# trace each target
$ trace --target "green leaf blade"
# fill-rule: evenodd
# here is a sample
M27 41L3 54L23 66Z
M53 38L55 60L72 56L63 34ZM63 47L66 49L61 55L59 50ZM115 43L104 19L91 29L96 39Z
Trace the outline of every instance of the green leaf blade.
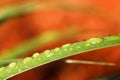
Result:
M117 36L110 36L99 38L92 38L86 41L78 42L76 42L72 44L66 44L61 47L56 48L51 50L47 50L40 54L36 53L31 57L28 57L18 62L10 63L8 66L0 68L0 77L2 80L7 79L15 75L31 69L35 67L37 67L51 62L56 60L64 58L70 56L85 52L94 50L103 48L108 47L120 45L120 35L115 35Z

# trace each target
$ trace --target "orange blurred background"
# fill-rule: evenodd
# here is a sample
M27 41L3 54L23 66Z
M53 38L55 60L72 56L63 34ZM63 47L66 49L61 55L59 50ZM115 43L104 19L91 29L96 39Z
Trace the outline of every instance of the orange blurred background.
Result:
M53 4L54 2L58 4L63 3L71 3L77 5L82 5L82 8L87 10L83 11L75 10L65 10L58 8L50 8L48 7L42 10L38 8L37 10L21 16L12 18L0 24L0 48L1 52L5 50L10 49L18 45L43 33L43 32L55 30L62 32L65 29L74 28L78 30L79 34L75 35L72 39L64 39L44 45L43 47L35 51L37 51L41 52L47 49L51 49L61 45L65 43L72 43L77 40L81 40L86 39L93 37L99 37L118 34L120 33L120 0L42 0L42 3L43 2L48 3L52 2ZM96 65L80 64L69 64L63 63L58 61L51 63L45 65L31 70L23 73L12 78L9 80L91 80L97 77L105 76L110 74L110 75L118 73L120 70L120 62L119 64L120 58L120 46L116 46L116 47L107 48L89 52L75 56L69 57L69 59L79 59L86 60L101 61L112 62L117 64L118 65L113 67L109 66ZM28 2L41 2L41 1L37 0L4 0L0 1L0 7L2 8L9 5L20 4ZM33 51L29 53L33 53L34 51Z

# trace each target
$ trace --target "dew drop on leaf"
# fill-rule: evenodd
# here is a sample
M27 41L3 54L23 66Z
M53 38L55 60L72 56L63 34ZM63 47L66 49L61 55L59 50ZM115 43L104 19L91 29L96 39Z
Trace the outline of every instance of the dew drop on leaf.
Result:
M60 51L60 48L55 48L54 51L56 52Z
M32 60L32 58L28 57L26 57L23 61L24 65L25 64Z
M50 50L47 50L42 53L46 54L50 53Z
M39 53L35 53L35 55L34 53L32 57L35 58L41 55Z
M90 44L94 44L93 45L101 43L103 40L104 39L98 38L92 38L86 41L88 43L87 46L89 46Z
M70 46L70 44L66 44L61 47L64 47L65 48Z
M9 64L8 67L11 68L15 67L17 65L15 64L17 63L13 62Z
M50 53L46 54L46 57L50 57L54 55L54 53Z

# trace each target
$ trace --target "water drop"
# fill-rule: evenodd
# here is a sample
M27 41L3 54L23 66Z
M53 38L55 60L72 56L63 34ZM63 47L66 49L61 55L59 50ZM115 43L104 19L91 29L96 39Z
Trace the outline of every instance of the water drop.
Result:
M70 46L72 44L66 44L61 47L64 47L65 48Z
M23 61L24 65L25 64L32 60L32 58L30 57L26 57Z
M15 64L17 63L13 62L9 64L8 67L11 68L15 67L17 65Z
M60 48L55 48L54 51L56 52L60 51Z
M42 53L46 54L50 53L50 50L47 50Z
M54 49L53 52L60 55L61 53L61 48L58 48L58 47Z
M50 53L46 55L46 57L50 57L54 55L54 53Z
M46 50L44 53L44 54L46 57L50 57L55 54L49 50Z
M75 51L79 49L81 49L81 46L83 46L81 45L81 42L77 42L77 43L75 43L69 47L69 50L71 50L71 51L74 50ZM75 49L75 50L74 50Z
M93 44L93 45L101 43L103 40L104 39L98 38L92 38L86 41L88 43L87 46L91 44Z
M39 53L35 53L35 55L34 53L32 57L35 58L41 55Z
M47 50L43 52L46 57L51 57L53 55L50 50Z

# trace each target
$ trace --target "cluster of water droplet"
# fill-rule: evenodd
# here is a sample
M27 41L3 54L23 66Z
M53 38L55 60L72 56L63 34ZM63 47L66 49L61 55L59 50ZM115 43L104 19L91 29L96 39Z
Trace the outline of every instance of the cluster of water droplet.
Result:
M102 38L92 38L86 41L86 46L89 46L101 43L103 40Z
M89 50L88 46L89 47L96 45L100 45L99 44L104 42L104 43L108 41L119 40L120 40L120 36L108 36L110 37L96 38L92 38L86 41L80 42L76 42L73 44L66 44L59 48L56 48L51 50L47 50L45 51L41 54L37 53L33 54L33 56L31 57L27 57L21 61L19 62L14 62L10 63L7 67L1 67L0 70L0 79L1 77L4 78L8 78L8 77L16 74L21 72L32 68L43 64L47 62L51 62L51 61L66 57L80 52Z

